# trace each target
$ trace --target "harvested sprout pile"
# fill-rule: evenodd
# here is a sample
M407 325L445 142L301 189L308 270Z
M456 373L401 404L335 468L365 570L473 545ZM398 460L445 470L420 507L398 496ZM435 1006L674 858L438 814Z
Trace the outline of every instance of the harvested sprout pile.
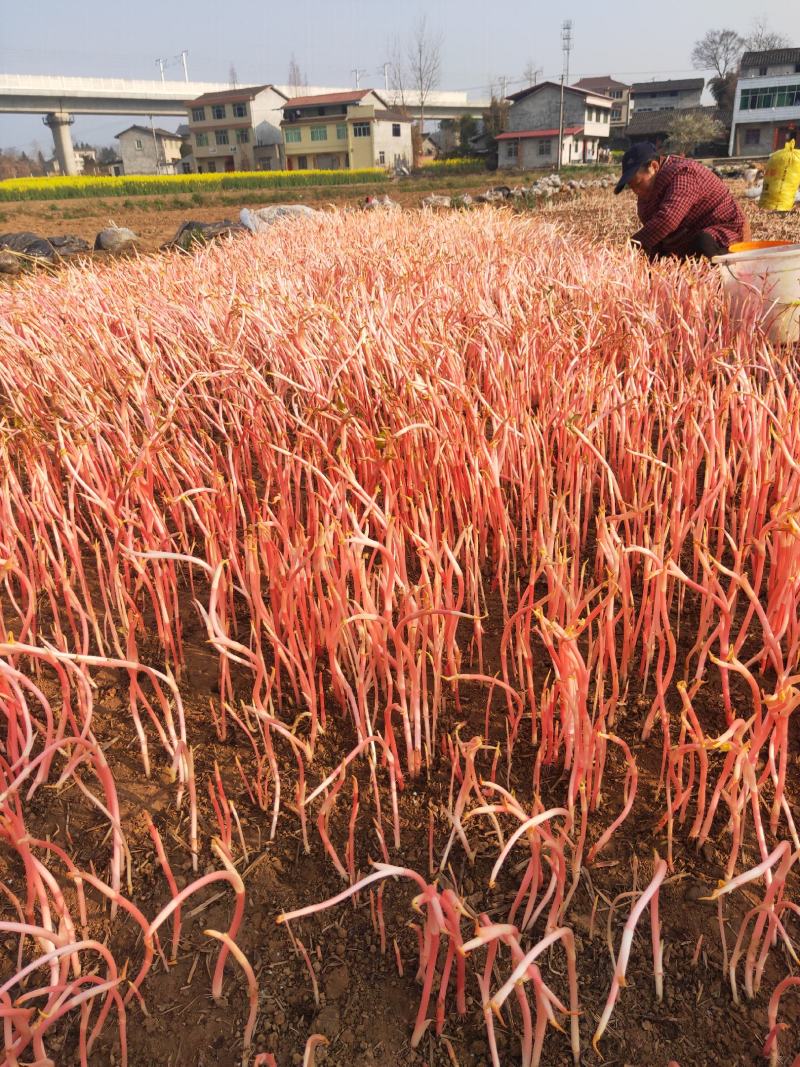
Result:
M229 1044L246 1063L291 1063L292 1043L258 1044L283 955L317 1002L323 928L375 930L380 966L402 976L417 1018L404 1037L432 1063L555 1064L624 1054L624 1019L665 1018L692 966L716 983L719 1018L735 1031L738 1002L753 1001L751 1024L740 1032L745 1063L800 1052L792 1019L799 913L795 710L800 704L800 388L792 352L770 349L754 324L730 325L711 268L649 267L629 252L591 248L539 221L479 213L459 217L330 215L184 257L162 257L30 280L0 296L0 999L6 1063L52 1063L60 1047L87 1062L125 1061L133 1023L166 1008L150 990L193 946L211 960L186 985L228 1001ZM251 879L288 840L319 872L255 903ZM693 1034L684 1015L665 1057L679 1060ZM468 1059L458 1028L485 1041L485 1061ZM310 1063L323 1039L310 1020L300 1042Z

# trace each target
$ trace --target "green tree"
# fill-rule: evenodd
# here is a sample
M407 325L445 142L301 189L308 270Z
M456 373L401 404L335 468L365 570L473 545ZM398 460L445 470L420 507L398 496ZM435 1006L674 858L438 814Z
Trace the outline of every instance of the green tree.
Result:
M459 154L464 155L468 155L472 150L470 140L478 134L479 126L477 119L473 115L464 113L458 120L458 144Z
M690 155L699 145L712 143L724 137L725 129L721 122L714 116L695 111L687 111L684 115L677 110L669 124L668 130L667 147L670 151L679 154Z
M496 170L498 165L498 151L497 136L507 130L510 105L506 99L498 98L493 92L489 108L483 112L484 131L489 139L489 149L487 159L487 167L491 170Z

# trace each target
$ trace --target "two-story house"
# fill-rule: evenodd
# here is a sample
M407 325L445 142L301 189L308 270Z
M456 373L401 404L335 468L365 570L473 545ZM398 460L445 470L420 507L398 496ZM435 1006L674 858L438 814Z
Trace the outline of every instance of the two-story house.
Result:
M623 132L629 118L631 86L608 76L589 77L583 78L575 83L575 87L608 97L612 100L610 123L612 137Z
M729 147L729 155L767 156L793 138L800 142L800 47L757 52L746 52L742 58L736 92Z
M282 169L284 164L282 148L283 142L280 128L282 109L288 99L288 95L271 84L206 93L187 103L190 146L197 173L210 172Z
M561 88L560 83L545 81L515 93L507 98L511 103L508 119L508 130L498 135L498 167L505 168L535 169L557 165L560 124ZM568 85L564 90L564 131L561 162L564 166L597 162L601 142L609 137L612 100L607 96Z
M701 78L679 79L634 83L630 89L630 107L632 113L644 111L672 110L700 106L705 83L705 79Z
M284 103L282 128L287 169L359 169L363 168L409 166L413 157L411 119L390 109L384 98L375 90L364 89L293 98Z
M122 173L129 175L138 174L142 175L169 174L179 172L183 139L180 135L157 127L153 128L135 124L115 135L119 143L119 156L122 162Z

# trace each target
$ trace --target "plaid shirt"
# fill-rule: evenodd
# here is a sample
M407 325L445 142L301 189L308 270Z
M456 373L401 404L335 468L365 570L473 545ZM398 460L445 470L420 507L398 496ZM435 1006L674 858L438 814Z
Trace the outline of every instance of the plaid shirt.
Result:
M650 194L638 200L638 214L643 226L632 238L648 253L655 252L665 239L669 239L670 250L679 253L685 251L692 239L702 232L708 232L725 248L742 238L745 221L743 214L722 180L706 167L694 160L667 155L656 175Z

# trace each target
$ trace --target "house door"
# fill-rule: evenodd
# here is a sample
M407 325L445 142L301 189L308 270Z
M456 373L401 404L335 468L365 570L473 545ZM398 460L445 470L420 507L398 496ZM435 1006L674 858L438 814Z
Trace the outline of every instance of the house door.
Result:
M228 157L225 159L224 170L227 172L231 172L235 170L235 165L233 157Z
M303 170L308 169L308 161L307 156L303 155L297 156L297 161L298 169Z

